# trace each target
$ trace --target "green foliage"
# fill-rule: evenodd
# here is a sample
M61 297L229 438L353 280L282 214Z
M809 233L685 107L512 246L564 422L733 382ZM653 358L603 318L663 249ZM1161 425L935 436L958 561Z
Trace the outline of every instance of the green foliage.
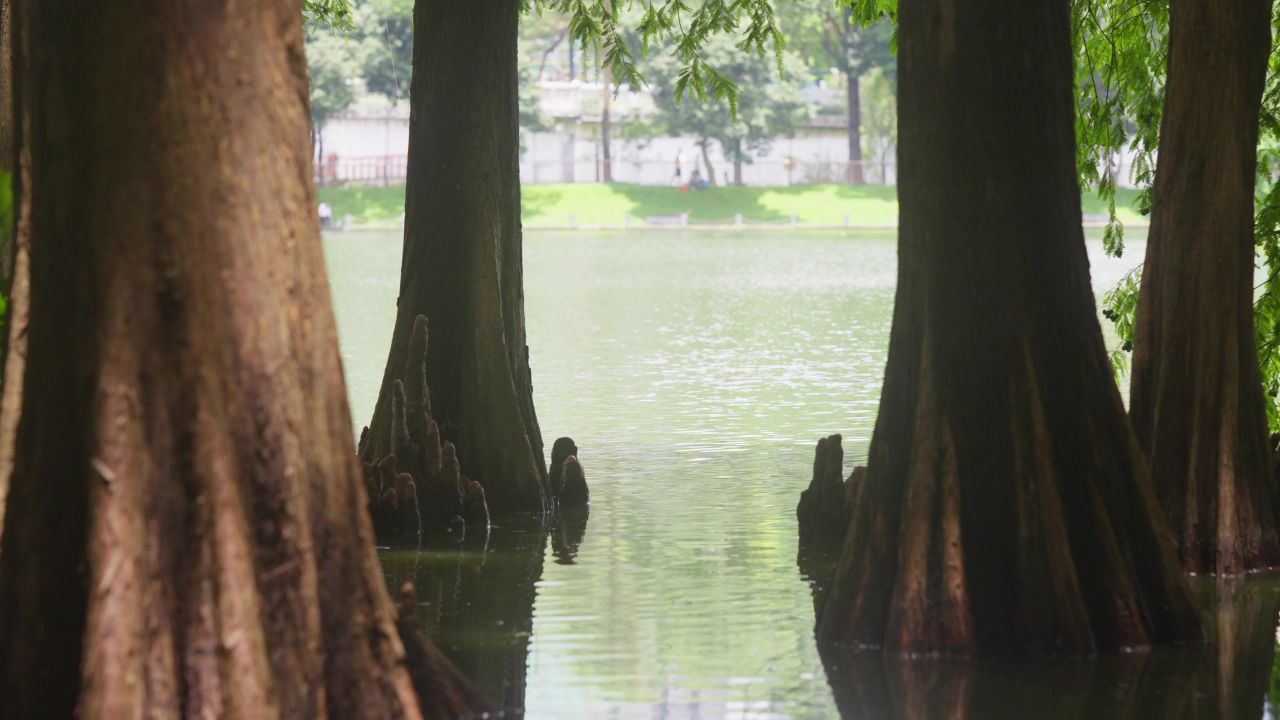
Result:
M1272 707L1280 707L1280 642L1277 642L1277 646L1273 654L1273 661L1268 685L1267 700Z
M339 30L348 30L352 28L352 10L350 0L303 0L303 16L308 23L318 26L325 26Z
M1109 354L1113 367L1118 374L1128 373L1129 365L1128 358L1132 348L1135 326L1135 320L1141 280L1141 265L1125 275L1114 288L1104 294L1102 301L1102 315L1112 322L1122 344L1119 348L1111 350Z
M678 100L689 94L702 102L710 98L725 101L732 115L736 115L740 88L718 64L709 60L704 49L715 37L735 38L735 47L743 53L763 57L771 53L778 73L782 73L785 42L770 0L704 0L700 4L677 0L520 0L521 10L526 13L558 12L568 17L568 33L571 41L581 46L590 63L609 68L617 84L638 87L648 84L638 67L638 61L656 46L668 48L678 68L670 90ZM626 40L633 33L639 37L638 49Z
M707 61L715 64L722 75L739 90L729 107L713 103L681 103L682 85L691 81L677 54L655 57L647 66L652 83L657 113L654 119L658 127L669 134L687 134L697 137L704 151L710 141L715 141L726 158L735 163L749 163L753 154L766 152L774 138L788 133L807 116L808 108L800 99L800 85L793 74L778 76L770 60L756 53L744 52L728 38L720 36L710 39L700 51ZM785 59L792 68L804 68L803 61L790 53Z
M1169 19L1167 3L1150 0L1074 0L1073 7L1078 85L1078 166L1082 184L1093 186L1107 203L1111 218L1103 238L1108 253L1118 256L1123 252L1123 226L1116 218L1116 180L1110 159L1125 146L1134 153L1132 180L1141 188L1136 208L1144 215L1149 213L1163 101L1167 59ZM1272 12L1273 47L1260 115L1254 228L1258 259L1267 272L1266 279L1255 289L1254 322L1258 357L1265 390L1270 428L1280 431L1280 182L1276 182L1280 172L1280 4ZM1112 354L1112 361L1119 373L1128 367L1127 349L1131 348L1138 288L1135 270L1104 296L1104 314L1113 322L1125 348Z
M318 132L329 119L347 109L356 100L356 93L350 82L356 68L356 58L355 49L347 39L331 29L312 26L306 41L306 51L310 89L310 112L313 128Z
M395 102L408 97L412 72L413 22L413 0L364 0L356 9L352 41L358 46L357 57L360 74L370 92L381 94Z
M1075 0L1072 4L1073 40L1076 54L1077 100L1077 166L1082 186L1094 188L1108 204L1109 221L1102 240L1107 253L1119 257L1123 251L1123 226L1116 218L1115 192L1117 184L1115 156L1127 147L1133 154L1133 181L1145 191L1139 207L1150 209L1149 191L1154 178L1155 160L1163 103L1169 20L1167 3L1150 0Z
M551 120L540 108L541 91L538 83L529 69L521 66L518 77L518 115L520 129L524 132L532 132L545 130L551 127Z
M1277 84L1275 80L1277 59L1273 53L1268 93L1271 97L1264 103L1262 131L1263 139L1259 152L1257 194L1255 205L1255 238L1260 258L1267 272L1265 281L1255 290L1254 325L1259 362L1266 395L1269 426L1275 431L1280 431L1280 184L1276 176L1280 171L1280 131L1275 122Z
M856 19L852 9L846 5L826 0L790 0L777 6L781 28L788 39L788 48L802 57L817 75L827 75L833 68L845 74L860 76L879 67L890 80L896 83L896 59L893 46L894 24L881 19Z
M883 66L872 69L863 75L860 94L862 103L862 129L863 157L885 164L890 153L896 149L898 137L896 83L891 75L893 68Z

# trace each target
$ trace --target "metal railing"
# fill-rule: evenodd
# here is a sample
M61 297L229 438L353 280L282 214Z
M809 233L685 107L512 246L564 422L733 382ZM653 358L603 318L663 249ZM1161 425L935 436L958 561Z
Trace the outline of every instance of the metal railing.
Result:
M741 185L763 187L777 187L828 184L894 185L897 181L895 162L869 160L854 164L840 160L794 158L774 159L757 159L738 168L726 161L713 163L710 174L702 162L687 161L683 163L678 177L674 162L625 156L612 159L607 171L601 159L580 157L569 160L523 159L520 163L520 177L523 184L603 182L607 176L612 182L656 186L692 185L697 178L710 186ZM404 183L407 172L407 158L402 155L347 157L331 155L321 162L316 172L316 183L323 186L346 185L383 186Z
M316 172L316 183L321 186L346 185L383 186L403 183L407 176L407 156L386 155L381 156L345 157L330 155L321 162Z

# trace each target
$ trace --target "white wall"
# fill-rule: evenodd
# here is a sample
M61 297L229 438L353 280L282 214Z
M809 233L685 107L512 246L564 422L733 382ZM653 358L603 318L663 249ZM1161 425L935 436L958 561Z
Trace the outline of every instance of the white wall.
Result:
M333 118L323 129L323 150L327 181L361 182L375 184L402 181L408 145L408 117L352 117ZM778 138L763 157L755 156L743 169L743 181L749 185L782 185L840 181L845 177L846 140L838 135L813 137ZM601 145L598 140L575 133L580 126L567 124L567 130L524 134L520 167L522 183L599 182ZM676 156L682 156L683 179L687 180L696 164L705 175L695 137L669 137L632 141L617 137L623 128L615 126L615 136L611 141L613 181L655 185L673 184ZM732 180L733 165L725 159L714 142L709 153L716 176L717 184ZM868 160L865 172L869 181L881 182L879 166ZM888 180L891 184L896 178L890 166ZM788 169L788 157L795 161Z

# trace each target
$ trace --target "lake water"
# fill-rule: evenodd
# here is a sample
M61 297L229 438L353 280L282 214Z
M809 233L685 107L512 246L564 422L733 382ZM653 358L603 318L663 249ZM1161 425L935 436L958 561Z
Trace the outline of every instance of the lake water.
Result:
M1262 717L1269 679L1278 584L1266 579L1223 590L1202 588L1214 633L1236 639L1209 653L1162 653L1147 657L1035 665L898 663L819 652L812 638L813 610L808 584L798 568L794 505L808 481L816 438L841 431L848 462L864 462L879 398L891 318L897 252L892 238L768 233L671 233L528 233L525 244L528 329L536 404L547 447L561 434L576 439L591 489L590 515L559 518L551 528L516 518L502 520L485 547L383 553L390 583L412 579L419 588L421 622L447 654L497 703L533 718L908 717L1153 716L1153 707L1185 717ZM326 237L326 249L355 424L366 423L375 400L394 316L400 253L400 233L353 232ZM1131 241L1125 260L1104 258L1099 242L1089 243L1096 290L1108 288L1142 258L1142 243Z

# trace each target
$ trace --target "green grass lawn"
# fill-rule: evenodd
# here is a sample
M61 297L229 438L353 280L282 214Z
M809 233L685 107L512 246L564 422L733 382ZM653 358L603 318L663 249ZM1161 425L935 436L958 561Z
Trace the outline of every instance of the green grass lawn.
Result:
M541 184L522 187L523 221L526 227L579 225L604 225L621 226L627 213L638 226L649 216L673 216L687 211L691 223L731 223L738 213L746 223L784 223L794 215L800 225L843 225L846 213L853 225L894 225L897 219L896 188L879 186L815 185L774 188L726 187L680 193L676 188L617 184ZM320 187L319 198L331 204L336 218L349 214L360 223L395 221L403 213L404 186L386 187ZM1131 208L1137 191L1121 189L1116 193L1120 219L1127 224L1145 220ZM1104 215L1106 206L1091 191L1081 196L1085 215Z

